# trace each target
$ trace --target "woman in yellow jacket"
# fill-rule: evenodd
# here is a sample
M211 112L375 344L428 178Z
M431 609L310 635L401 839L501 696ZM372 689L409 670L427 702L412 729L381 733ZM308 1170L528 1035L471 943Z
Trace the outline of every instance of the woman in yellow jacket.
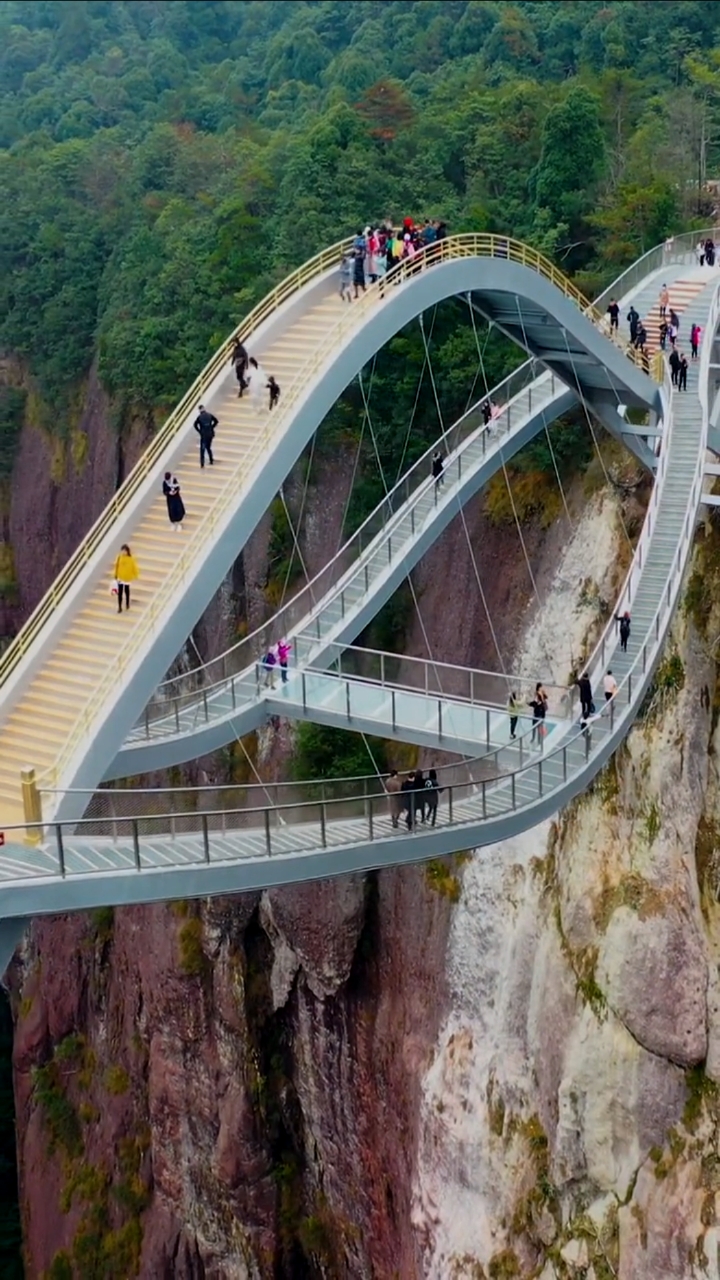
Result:
M136 561L127 544L123 544L120 552L116 559L114 572L117 586L118 602L118 612L122 612L123 593L125 594L126 608L129 609L130 603L130 584L139 578L139 570Z

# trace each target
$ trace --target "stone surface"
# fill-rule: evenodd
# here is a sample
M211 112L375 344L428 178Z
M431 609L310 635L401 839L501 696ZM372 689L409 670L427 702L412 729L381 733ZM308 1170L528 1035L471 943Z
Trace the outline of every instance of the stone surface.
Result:
M613 915L606 932L598 965L597 978L611 1006L638 1042L651 1052L684 1066L691 1066L704 1060L707 1052L707 1009L708 963L707 950L692 918L683 915L675 904L669 904L660 915L653 915L645 919L628 907L619 907Z

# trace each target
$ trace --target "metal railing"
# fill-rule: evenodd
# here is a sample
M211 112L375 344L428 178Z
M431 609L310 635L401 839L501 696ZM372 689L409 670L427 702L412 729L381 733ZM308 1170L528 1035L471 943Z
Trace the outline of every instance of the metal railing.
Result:
M504 236L470 234L452 237L440 242L418 260L401 262L385 279L370 287L345 313L311 356L285 396L274 419L275 434L280 436L282 426L328 359L328 352L336 350L358 330L383 296L384 291L411 278L428 264L479 256L504 258L531 267L575 302L586 316L598 324L604 317L548 259L527 246ZM74 724L54 765L42 774L44 781L57 781L100 714L107 697L115 690L127 667L152 634L157 621L169 609L176 593L194 568L198 552L216 532L236 504L238 491L268 447L270 427L269 419L189 541L133 632L133 644L124 649ZM227 357L227 341L203 372L67 566L0 661L0 681L7 678L41 630L57 603L59 581L64 595L111 528L176 431L192 399L196 399ZM235 332L245 337L286 298L336 263L347 240L317 255L270 294Z

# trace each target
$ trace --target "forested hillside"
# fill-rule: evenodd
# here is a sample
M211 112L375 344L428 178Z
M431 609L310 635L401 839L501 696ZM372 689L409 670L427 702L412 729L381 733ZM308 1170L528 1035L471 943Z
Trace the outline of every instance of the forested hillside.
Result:
M658 5L565 0L509 4L483 0L335 0L246 3L234 0L2 0L0 11L0 158L3 201L0 216L0 349L24 358L35 381L46 426L62 432L73 412L73 393L98 351L102 381L113 394L119 427L128 411L170 404L245 309L284 271L368 218L413 214L445 217L451 229L502 230L541 246L592 289L598 279L668 233L710 212L704 178L720 175L720 8L710 0ZM4 395L0 410L4 470L8 469L23 402Z

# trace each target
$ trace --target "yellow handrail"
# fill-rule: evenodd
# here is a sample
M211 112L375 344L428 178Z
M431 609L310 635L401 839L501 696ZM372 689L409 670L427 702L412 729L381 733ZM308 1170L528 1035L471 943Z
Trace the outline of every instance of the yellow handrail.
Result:
M246 341L280 304L314 278L338 264L339 258L353 241L346 239L318 254L288 276L256 306L215 353L150 443L140 459L47 591L0 659L0 688L25 655L57 605L65 596L120 515L129 505L130 501L181 425L192 404L200 400L227 358L229 346L239 337Z
M105 697L118 687L118 682L136 649L146 640L158 618L164 614L175 591L191 570L200 544L204 545L228 510L236 505L239 489L269 445L270 418L225 484L154 597L133 634L133 646L124 649L73 726L54 765L42 774L42 783L57 785L80 740L87 736L90 726L102 712ZM549 260L530 247L502 235L466 234L450 237L434 246L429 257L435 262L467 257L502 257L534 268L577 304L583 313L596 324L605 318ZM271 419L276 436L300 396L315 382L318 370L349 333L363 326L365 316L375 307L382 296L380 290L415 274L423 265L422 258L401 263L384 282L375 283L348 309L308 360ZM348 242L344 241L316 256L269 295L234 333L246 336L287 297L313 277L335 265ZM80 548L71 562L73 573L57 580L66 583L72 580L112 524L109 512L114 516L127 505L128 500L161 452L157 437L116 497L123 498L122 504L111 503L86 540L93 538L92 548L79 560ZM163 428L164 446L175 430L188 404L198 396L227 357L227 340ZM52 588L26 626L38 618L32 638L41 627L40 611L52 593ZM27 646L17 652L10 669L15 666ZM8 675L0 663L0 680ZM54 604L54 598L43 613L43 619ZM138 481L129 486L138 471ZM12 647L17 647L22 631Z

